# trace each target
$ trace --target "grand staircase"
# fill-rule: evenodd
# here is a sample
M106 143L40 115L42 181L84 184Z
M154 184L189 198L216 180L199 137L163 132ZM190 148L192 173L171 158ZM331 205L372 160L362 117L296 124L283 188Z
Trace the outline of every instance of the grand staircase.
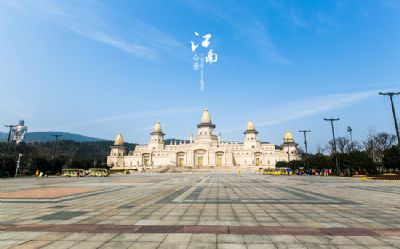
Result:
M149 168L143 171L142 173L234 173L236 174L240 172L240 174L256 173L260 173L262 172L258 169L260 168L255 166L251 167L247 167L239 166L241 167L230 166L198 167L192 167L172 166L165 166L161 167L157 167Z

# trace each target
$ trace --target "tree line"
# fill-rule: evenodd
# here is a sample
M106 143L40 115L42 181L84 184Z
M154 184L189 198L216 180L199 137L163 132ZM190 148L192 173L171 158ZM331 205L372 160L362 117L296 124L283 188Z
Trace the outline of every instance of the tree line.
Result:
M346 137L340 137L336 138L336 150L340 172L340 173L345 175L364 174L376 175L387 172L400 172L399 150L397 149L396 136L385 132L380 132L378 133L371 129L363 141L351 141ZM300 148L299 150L302 160L295 160L288 163L281 161L276 164L277 167L290 167L293 169L297 169L301 167L319 169L331 169L336 171L334 152L334 144L332 138L324 147L318 146L316 154L305 154Z
M55 151L55 141L43 142L36 142L30 143L22 142L16 145L14 142L10 143L4 167L3 166L4 153L6 146L5 142L0 143L1 160L0 163L0 176L14 176L16 169L18 155L22 154L19 171L21 174L32 175L37 170L45 173L52 174L61 173L62 168L78 168L87 169L95 167L99 168L108 167L106 164L106 158L110 152L110 147L114 143L111 141L77 142L70 140L59 140L57 144L55 157L53 159L53 154ZM128 150L132 150L136 144L125 143Z

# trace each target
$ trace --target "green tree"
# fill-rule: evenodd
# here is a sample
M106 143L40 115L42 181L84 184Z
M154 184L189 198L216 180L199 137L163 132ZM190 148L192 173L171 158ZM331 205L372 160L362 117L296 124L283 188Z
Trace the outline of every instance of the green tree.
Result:
M397 153L398 153L397 148L397 146L392 146L391 148L384 150L383 163L383 165L385 169L390 171L395 170L400 170L400 161L399 161Z
M326 156L320 153L318 153L314 155L311 155L305 160L307 167L319 169L327 168L329 169L333 168L334 163L333 165L332 161L329 156Z
M346 154L339 154L340 162L340 166L342 170L346 170L346 173L351 175L358 171L359 174L363 174L370 173L375 174L377 173L372 161L367 152L363 151L353 151L353 152Z
M0 177L8 177L13 176L15 175L16 165L16 159L12 156L7 156L7 159L6 157L4 168L1 168L0 174ZM1 157L0 166L1 167L3 166L3 157Z
M294 170L300 168L300 167L304 167L304 162L300 160L293 160L288 163L288 167L289 167Z
M276 162L276 165L275 166L280 168L281 167L288 167L288 163L285 161L280 161Z
M32 160L32 164L31 162L32 167L31 168L33 171L38 170L45 173L46 175L50 170L50 164L49 160L45 157L41 156L43 157L34 157Z

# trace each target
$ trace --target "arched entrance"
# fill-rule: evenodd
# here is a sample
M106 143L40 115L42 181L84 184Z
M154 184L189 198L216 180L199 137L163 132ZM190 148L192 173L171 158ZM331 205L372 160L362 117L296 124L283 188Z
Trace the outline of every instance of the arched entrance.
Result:
M262 153L260 152L255 152L254 155L255 159L254 157L255 166L261 166L262 164L262 159L261 161L262 155Z
M148 153L143 153L142 156L142 161L144 166L149 166L151 164L150 161L150 154Z
M223 158L224 152L223 152L219 151L221 152L216 152L216 166L222 166L223 162Z
M183 152L178 152L177 155L177 166L182 167L184 166L185 158L185 153Z
M201 149L194 151L194 165L197 167L202 167L204 164L204 160L206 152L205 150Z

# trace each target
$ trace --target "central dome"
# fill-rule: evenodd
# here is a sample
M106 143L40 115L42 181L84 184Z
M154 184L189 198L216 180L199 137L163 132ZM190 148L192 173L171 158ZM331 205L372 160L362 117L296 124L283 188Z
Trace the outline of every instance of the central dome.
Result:
M254 123L250 120L247 124L247 131L254 130L255 130L255 128Z
M208 109L204 109L204 110L201 117L201 123L211 123L211 117L208 111Z
M121 133L118 133L118 134L115 140L114 145L124 145L124 141Z
M162 128L161 127L160 122L157 122L154 127L153 132L162 132Z
M283 141L289 143L294 142L294 138L292 132L289 130L285 132L284 137L283 139L285 140Z

